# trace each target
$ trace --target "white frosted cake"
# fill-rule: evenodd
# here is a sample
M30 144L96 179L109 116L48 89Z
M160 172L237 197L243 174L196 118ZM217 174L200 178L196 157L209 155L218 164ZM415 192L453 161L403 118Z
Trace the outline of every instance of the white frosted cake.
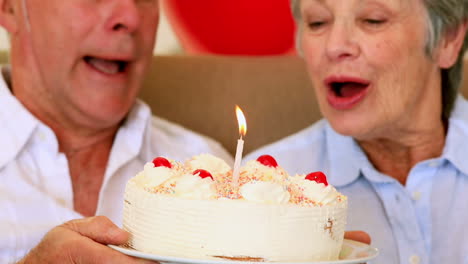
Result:
M126 186L123 221L124 228L131 233L130 246L139 251L160 255L197 259L298 262L334 260L338 259L343 239L346 219L347 199L328 183L324 174L320 172L303 175L289 176L276 162L271 156L265 155L247 163L241 168L237 188L232 183L232 170L222 159L206 154L196 156L182 164L159 157L144 166L144 170L131 179Z

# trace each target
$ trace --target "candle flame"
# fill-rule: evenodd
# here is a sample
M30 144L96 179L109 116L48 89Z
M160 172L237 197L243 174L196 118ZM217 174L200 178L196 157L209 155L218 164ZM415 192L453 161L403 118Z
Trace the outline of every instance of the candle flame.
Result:
M247 125L245 117L242 111L238 105L237 104L235 109L236 111L236 115L238 122L239 128L239 132L241 136L245 136L247 131Z

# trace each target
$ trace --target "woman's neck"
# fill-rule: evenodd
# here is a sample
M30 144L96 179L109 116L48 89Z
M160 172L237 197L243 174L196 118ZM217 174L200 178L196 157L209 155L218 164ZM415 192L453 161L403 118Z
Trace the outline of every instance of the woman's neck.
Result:
M446 128L443 121L429 129L425 129L419 132L413 133L406 135L393 136L392 138L381 138L369 140L362 140L358 142L368 157L370 161L378 171L388 175L397 180L403 185L405 185L410 170L419 162L429 159L439 157L442 153L445 144Z

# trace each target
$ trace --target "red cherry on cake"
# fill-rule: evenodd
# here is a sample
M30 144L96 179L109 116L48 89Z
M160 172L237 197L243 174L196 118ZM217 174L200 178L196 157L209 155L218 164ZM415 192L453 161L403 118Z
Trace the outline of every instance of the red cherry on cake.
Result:
M209 177L213 180L214 180L212 176L208 171L202 169L198 169L196 170L191 174L196 175L197 175L203 179L204 178Z
M171 164L166 158L162 157L158 157L156 158L152 160L154 161L152 161L155 167L159 167L163 166L168 168L172 168L172 165Z
M326 186L328 186L327 178L326 178L325 174L319 171L315 172L313 172L308 174L305 178L306 179L312 181L316 181L318 183L322 183Z
M259 157L258 156L257 161L266 166L272 167L276 168L278 166L277 162L272 156L268 155L263 155Z

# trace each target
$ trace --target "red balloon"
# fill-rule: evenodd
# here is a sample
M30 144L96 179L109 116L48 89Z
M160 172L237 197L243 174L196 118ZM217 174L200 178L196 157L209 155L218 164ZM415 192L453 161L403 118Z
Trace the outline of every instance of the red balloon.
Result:
M290 0L236 0L232 1L222 0L169 0L162 3L168 19L186 52L194 54L211 53L233 55L274 55L294 52L294 40L295 24L290 9Z

